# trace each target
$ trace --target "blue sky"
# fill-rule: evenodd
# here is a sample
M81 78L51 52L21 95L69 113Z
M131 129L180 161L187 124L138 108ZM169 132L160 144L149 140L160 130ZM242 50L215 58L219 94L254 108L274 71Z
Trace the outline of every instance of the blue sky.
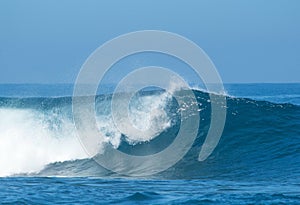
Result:
M235 0L217 1L213 0L201 1L142 1L138 0L120 1L63 0L59 1L19 0L2 0L0 4L0 83L70 83L74 82L80 67L86 59L95 49L106 41L125 33L138 30L151 29L163 30L177 33L186 37L198 44L208 54L215 64L224 82L236 82L240 83L255 82L300 82L300 1L295 0L265 1L257 0L245 1Z

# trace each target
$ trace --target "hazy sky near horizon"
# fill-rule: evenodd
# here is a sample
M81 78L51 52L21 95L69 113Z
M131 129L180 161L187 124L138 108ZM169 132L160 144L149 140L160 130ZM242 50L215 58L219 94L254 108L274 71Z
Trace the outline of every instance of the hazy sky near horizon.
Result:
M140 30L163 30L177 33L186 37L198 44L208 55L216 66L224 82L230 83L267 82L300 82L300 0L274 0L263 1L259 0L243 1L236 0L190 1L149 1L131 0L127 1L67 0L55 1L23 0L2 0L0 6L0 83L73 83L82 65L86 59L98 46L111 39L125 33Z

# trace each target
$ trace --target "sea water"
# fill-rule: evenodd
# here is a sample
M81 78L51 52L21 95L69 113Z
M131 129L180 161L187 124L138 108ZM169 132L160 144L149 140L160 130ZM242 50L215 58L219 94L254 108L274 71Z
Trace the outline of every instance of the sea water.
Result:
M106 169L95 162L85 151L78 140L72 113L72 94L73 86L68 84L47 85L29 84L6 84L0 86L0 203L50 204L55 203L84 204L98 203L153 204L300 204L300 84L226 84L227 114L226 122L220 142L214 151L205 161L199 162L197 158L210 124L210 105L209 94L201 89L193 89L199 108L200 123L197 137L191 149L178 163L166 170L153 176L135 177L123 176ZM109 110L112 97L110 88L95 96L96 104L96 119L99 132L105 143L123 152L135 155L147 155L159 152L170 144L178 132L180 125L180 116L178 111L182 109L173 98L161 90L144 91L133 97L129 109L129 117L138 129L147 130L150 126L152 131L140 136L129 133L123 133L116 129ZM160 110L159 114L153 115L153 110Z

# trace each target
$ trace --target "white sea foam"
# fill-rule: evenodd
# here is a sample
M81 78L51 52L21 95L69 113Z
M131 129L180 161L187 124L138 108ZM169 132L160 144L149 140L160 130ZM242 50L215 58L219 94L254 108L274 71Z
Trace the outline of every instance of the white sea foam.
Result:
M63 119L57 124L50 124L49 118L57 118L54 113L52 116L46 115L37 111L28 109L0 109L0 176L7 176L20 173L24 173L39 172L45 165L54 162L85 158L87 157L79 142L75 136L75 130L73 125L70 120Z

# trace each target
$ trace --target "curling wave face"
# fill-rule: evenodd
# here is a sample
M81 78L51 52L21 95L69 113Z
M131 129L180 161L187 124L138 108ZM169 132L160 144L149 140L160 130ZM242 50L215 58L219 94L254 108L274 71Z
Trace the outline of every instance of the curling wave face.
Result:
M191 115L200 114L199 132L192 148L183 159L174 166L163 172L153 177L174 178L229 178L239 179L248 178L270 179L289 179L300 176L300 107L292 104L279 104L242 98L227 97L227 119L224 131L220 142L210 157L203 162L196 160L210 125L210 103L208 94L198 90L193 90L199 105L198 111L191 110ZM20 175L57 176L91 176L102 177L118 175L103 168L87 156L76 136L76 131L72 118L72 97L66 97L54 98L43 97L39 98L0 98L0 176ZM103 142L109 144L115 148L133 155L146 155L160 151L169 145L176 136L180 126L180 109L189 109L189 99L186 99L185 107L180 107L169 94L159 90L145 91L133 97L129 109L129 118L136 128L143 130L150 130L142 136L137 136L119 132L113 123L110 111L111 95L100 95L96 97L96 117L99 130L99 137L103 137Z

